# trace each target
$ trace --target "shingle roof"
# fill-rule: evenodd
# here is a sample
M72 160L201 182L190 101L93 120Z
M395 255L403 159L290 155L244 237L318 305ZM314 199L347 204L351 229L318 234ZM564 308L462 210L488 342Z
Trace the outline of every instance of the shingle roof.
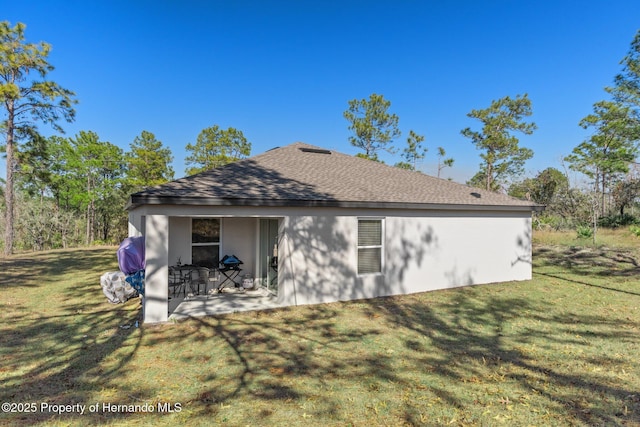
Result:
M462 209L485 208L536 210L543 208L531 202L516 199L505 195L482 190L420 173L389 166L380 163L301 143L296 143L279 148L211 170L177 180L136 193L131 196L129 208L149 204L239 205L248 206L325 206L360 207L434 208L445 207Z

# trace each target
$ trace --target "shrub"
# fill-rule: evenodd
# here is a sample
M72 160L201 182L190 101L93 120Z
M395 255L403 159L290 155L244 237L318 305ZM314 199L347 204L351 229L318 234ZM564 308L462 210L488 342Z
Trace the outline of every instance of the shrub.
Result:
M539 230L546 229L552 229L556 230L561 228L561 218L554 216L546 215L534 215L533 220L533 224L534 228Z
M635 236L640 237L640 226L636 225L631 225L629 228L629 229Z
M579 238L589 238L593 237L593 231L590 227L586 226L578 226L576 230L578 239Z
M640 225L638 218L630 214L626 213L622 215L609 215L602 217L598 220L598 224L600 227L611 228L616 228L622 226L636 225Z

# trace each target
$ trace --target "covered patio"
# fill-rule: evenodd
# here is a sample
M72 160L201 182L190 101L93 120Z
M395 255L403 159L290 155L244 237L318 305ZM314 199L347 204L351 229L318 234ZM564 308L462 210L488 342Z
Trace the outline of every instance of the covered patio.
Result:
M132 218L137 230L142 230L146 238L145 318L151 314L159 321L174 320L195 316L211 315L250 310L259 310L278 307L278 240L281 218L273 217L223 214L218 210L216 215L208 209L200 215L183 215L180 208L172 215L142 215ZM224 268L225 256L241 261L235 268ZM243 282L248 280L253 284L245 289Z
M189 295L183 299L177 298L169 300L169 320L181 320L192 317L225 314L244 311L264 310L277 308L282 306L278 301L276 295L261 286L257 289L240 291L236 290L230 290L220 293L210 293L203 295Z

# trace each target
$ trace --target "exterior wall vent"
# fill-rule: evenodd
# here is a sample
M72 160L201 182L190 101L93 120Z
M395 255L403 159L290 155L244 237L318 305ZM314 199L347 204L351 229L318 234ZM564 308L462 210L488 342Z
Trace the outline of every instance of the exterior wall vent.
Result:
M298 148L303 152L319 154L331 154L331 152L330 150L322 149L310 148L304 147L300 147L302 148Z

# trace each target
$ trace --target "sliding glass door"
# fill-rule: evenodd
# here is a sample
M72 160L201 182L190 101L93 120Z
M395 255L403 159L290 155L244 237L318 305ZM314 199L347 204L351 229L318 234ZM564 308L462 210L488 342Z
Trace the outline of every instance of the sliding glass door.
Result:
M278 219L260 219L259 226L259 239L258 262L258 283L272 293L277 295L278 285Z

